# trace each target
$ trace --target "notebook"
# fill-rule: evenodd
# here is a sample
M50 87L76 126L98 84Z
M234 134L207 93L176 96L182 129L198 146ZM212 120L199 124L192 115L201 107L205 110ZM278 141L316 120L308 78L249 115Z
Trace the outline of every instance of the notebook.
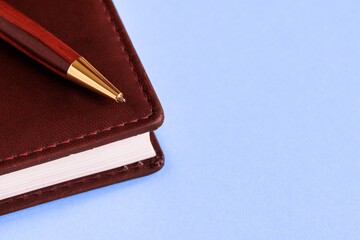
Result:
M10 4L30 17L59 38L83 56L125 94L127 102L122 105L75 84L59 76L6 43L0 40L0 185L0 215L104 186L147 175L157 171L164 165L164 157L153 131L160 127L164 119L163 110L151 84L111 0L79 0L75 1L61 0L54 1L40 0L5 0Z

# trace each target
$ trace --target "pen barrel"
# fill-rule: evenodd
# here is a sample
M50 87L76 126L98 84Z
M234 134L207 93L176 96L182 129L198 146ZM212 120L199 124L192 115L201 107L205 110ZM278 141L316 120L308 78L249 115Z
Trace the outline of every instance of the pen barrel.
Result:
M65 78L70 65L81 56L63 42L32 20L2 0L0 0L0 38L1 38L29 56Z

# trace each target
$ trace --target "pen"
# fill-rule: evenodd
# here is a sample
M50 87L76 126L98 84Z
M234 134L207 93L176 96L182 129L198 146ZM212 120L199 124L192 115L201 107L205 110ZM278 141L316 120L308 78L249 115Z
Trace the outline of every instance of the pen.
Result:
M110 98L118 102L126 102L122 93L88 62L79 54L59 39L32 20L8 4L4 0L0 0L0 38L1 38L12 45L32 58L58 74L76 83Z

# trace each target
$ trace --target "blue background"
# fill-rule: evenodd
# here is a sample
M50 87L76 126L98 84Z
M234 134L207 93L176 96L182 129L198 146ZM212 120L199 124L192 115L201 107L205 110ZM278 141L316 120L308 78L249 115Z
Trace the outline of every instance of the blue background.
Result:
M56 201L0 217L0 239L267 239L359 239L360 233L360 54L360 1L307 0L297 1L274 0L220 1L118 0L115 4L161 101L165 111L165 123L156 133L166 157L166 166L156 174Z

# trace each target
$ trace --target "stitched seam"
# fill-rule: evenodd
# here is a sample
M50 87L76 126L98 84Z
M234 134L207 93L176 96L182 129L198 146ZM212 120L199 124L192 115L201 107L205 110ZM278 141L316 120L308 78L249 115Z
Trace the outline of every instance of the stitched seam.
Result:
M109 131L116 128L125 126L125 125L141 121L149 118L153 113L153 108L150 101L136 72L134 66L125 46L120 36L120 32L117 27L104 0L100 0L100 2L103 6L106 16L107 14L107 19L112 26L116 36L116 38L120 43L123 51L128 61L132 71L138 83L143 94L149 105L151 113L144 117L140 118L127 122L108 127L104 129L95 131L81 136L70 139L57 143L46 146L32 151L20 154L15 155L2 159L0 159L0 163L22 157L27 156L34 153L41 152L47 149L54 148L58 147L60 145L67 144L90 136L97 135L103 132Z
M68 182L64 184L44 190L39 190L30 194L26 194L26 193L17 197L13 197L5 201L0 203L0 207L1 206L8 203L22 199L26 199L31 197L34 196L39 196L46 193L55 191L72 186L99 179L100 178L111 176L114 176L120 173L126 174L128 171L142 168L145 169L149 167L150 167L151 163L150 162L145 166L143 162L139 161L137 165L129 167L128 165L121 167L121 169L114 171L106 173L98 174L94 176L90 176L83 178L80 180L73 182Z

